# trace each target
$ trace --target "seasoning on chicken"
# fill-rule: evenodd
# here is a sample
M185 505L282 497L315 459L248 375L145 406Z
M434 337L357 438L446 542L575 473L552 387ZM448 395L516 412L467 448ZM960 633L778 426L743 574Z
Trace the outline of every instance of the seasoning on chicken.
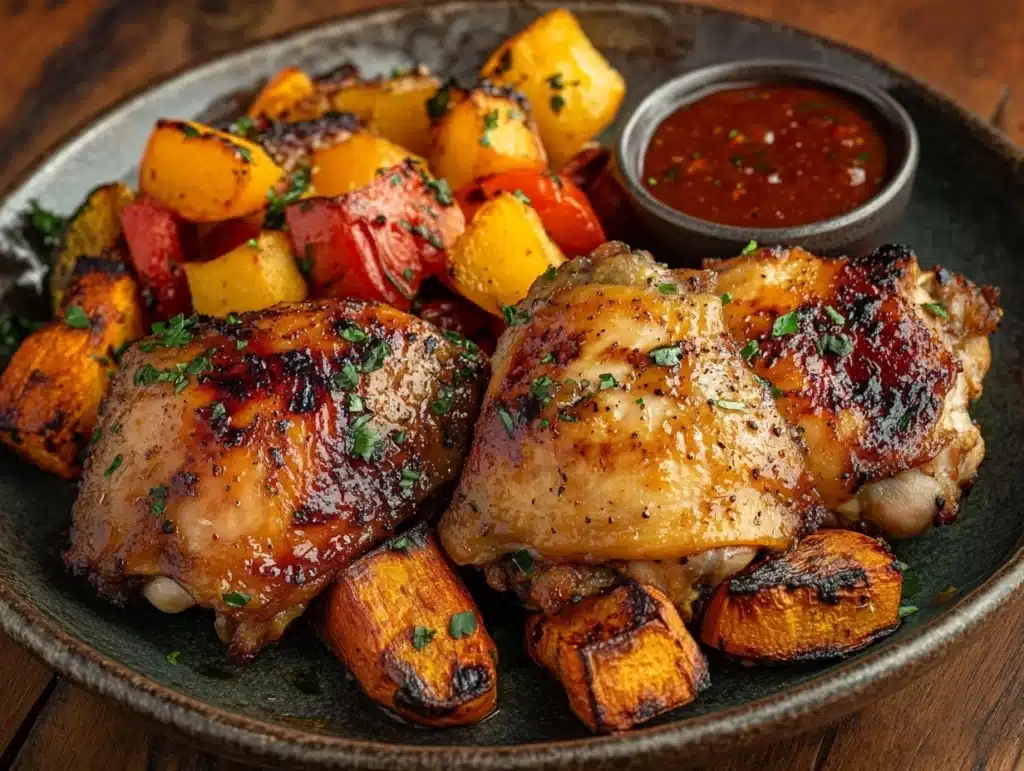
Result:
M971 485L984 454L984 440L968 413L968 401L978 396L991 359L987 337L999 324L998 290L979 287L947 270L921 271L914 253L902 246L885 246L864 258L823 259L800 249L763 249L715 264L721 289L732 297L724 310L726 324L753 370L772 384L781 414L799 429L808 448L808 465L825 504L839 523L853 525L866 520L894 538L921 534L934 520L945 523L955 518L962 489Z
M84 471L66 563L87 575L103 594L119 599L138 589L158 608L172 613L197 604L217 611L216 629L234 658L244 660L275 639L351 561L387 535L459 471L482 390L486 361L472 344L406 314L373 302L329 300L288 305L220 320L173 319L159 334L138 343L126 356L108 395L98 438Z

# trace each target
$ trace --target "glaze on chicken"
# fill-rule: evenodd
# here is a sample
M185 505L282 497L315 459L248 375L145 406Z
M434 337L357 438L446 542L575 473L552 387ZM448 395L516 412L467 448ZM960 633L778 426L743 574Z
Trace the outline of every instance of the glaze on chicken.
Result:
M613 242L537 280L502 337L492 361L493 373L458 490L439 527L444 546L458 564L486 565L525 548L545 565L602 565L618 573L670 574L684 569L687 561L711 550L738 549L744 556L731 569L742 569L760 548L786 550L800 533L817 525L822 510L800 447L776 409L770 393L744 365L722 322L722 305L710 272L670 272L643 253ZM556 597L579 596L582 585L601 585L601 570L568 568ZM688 601L692 580L671 593L682 603ZM488 570L492 583L503 584L496 570ZM533 604L555 606L556 601L539 600Z
M985 451L981 433L968 414L968 402L980 395L990 358L987 336L997 328L1001 313L996 289L976 287L964 278L944 270L922 271L913 253L904 247L886 246L863 258L823 259L800 249L765 249L715 264L721 289L732 297L724 310L726 324L755 372L773 385L781 413L798 428L808 448L808 465L824 502L839 523L854 524L866 520L892 537L909 537L924 531L933 521L948 522L955 518L962 489L972 483Z
M472 344L386 305L350 300L285 305L224 320L185 321L137 344L126 356L108 395L97 441L85 466L66 562L89 577L103 594L122 599L138 588L158 607L172 613L195 604L217 611L217 629L235 659L246 659L275 638L345 566L417 511L417 506L458 474L483 387L485 360Z

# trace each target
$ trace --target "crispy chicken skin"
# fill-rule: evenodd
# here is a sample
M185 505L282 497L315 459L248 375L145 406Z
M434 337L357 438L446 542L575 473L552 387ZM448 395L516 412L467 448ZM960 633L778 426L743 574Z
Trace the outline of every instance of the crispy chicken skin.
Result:
M855 524L867 520L892 537L908 537L921 533L936 519L949 522L956 515L962 488L971 484L984 453L983 438L967 412L969 400L978 396L989 364L988 336L999 323L998 293L943 270L922 272L912 251L900 246L886 246L863 258L822 259L800 249L766 249L712 264L719 274L719 288L733 299L725 308L725 322L753 369L777 389L779 411L800 430L808 448L808 465L825 504L840 523Z
M410 516L434 490L457 476L483 388L486 363L473 345L386 305L350 300L283 305L225 320L203 320L172 341L171 335L144 340L128 353L106 399L101 434L87 462L73 516L72 545L64 557L71 567L87 574L102 593L118 599L139 588L157 606L172 613L194 604L216 610L218 631L235 659L245 660L275 638L346 565Z
M799 445L776 410L770 394L745 367L722 322L722 304L709 272L670 272L648 256L611 242L539 279L516 311L517 320L503 335L492 361L493 373L460 484L439 529L444 546L458 564L484 565L523 548L552 563L608 564L640 560L679 560L723 546L786 549L802 531L816 526L822 510Z

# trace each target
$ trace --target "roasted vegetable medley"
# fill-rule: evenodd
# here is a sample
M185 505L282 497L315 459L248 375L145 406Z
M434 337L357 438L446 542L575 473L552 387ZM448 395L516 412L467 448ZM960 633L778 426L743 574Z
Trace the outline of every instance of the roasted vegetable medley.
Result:
M566 690L569 706L593 732L622 731L695 700L715 675L704 649L751 663L808 661L850 654L900 625L902 567L882 538L907 538L954 519L984 455L984 440L967 412L989 367L988 337L999 323L998 292L943 269L925 270L905 247L881 246L869 257L823 259L797 248L757 247L697 270L674 269L622 241L644 241L599 138L619 111L626 85L568 11L555 9L500 46L481 67L477 83L460 83L422 67L369 79L349 64L320 76L292 67L272 77L236 119L219 127L172 116L157 122L143 151L137 188L110 181L94 189L61 227L51 219L50 322L4 329L5 343L26 335L0 378L0 441L32 464L80 485L65 563L113 601L140 595L165 613L208 608L232 659L251 661L304 613L373 701L411 722L438 727L479 722L499 703L498 651L461 576L478 570L491 588L530 610L524 647Z

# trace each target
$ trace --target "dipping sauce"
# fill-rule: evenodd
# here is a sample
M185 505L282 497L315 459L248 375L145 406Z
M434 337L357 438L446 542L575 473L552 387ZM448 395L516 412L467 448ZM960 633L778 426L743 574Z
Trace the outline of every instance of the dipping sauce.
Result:
M763 84L716 91L680 108L658 126L647 149L644 164L644 186L657 199L680 212L720 224L750 227L775 228L807 224L834 217L856 208L877 194L887 179L886 144L864 107L839 92L795 84Z

